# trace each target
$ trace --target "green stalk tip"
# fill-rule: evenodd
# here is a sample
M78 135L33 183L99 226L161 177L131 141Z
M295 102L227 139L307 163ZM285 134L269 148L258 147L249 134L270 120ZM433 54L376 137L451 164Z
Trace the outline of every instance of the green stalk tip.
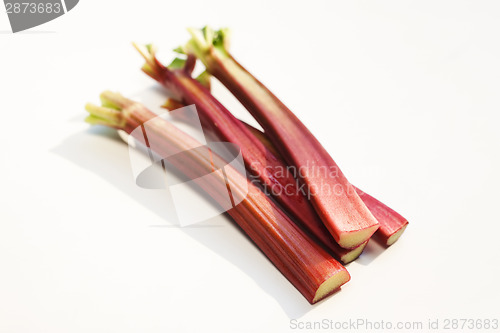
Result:
M182 59L177 57L173 59L173 61L166 67L172 70L178 69L182 69L185 67L186 63L186 59Z
M115 110L121 110L128 106L129 106L134 103L133 101L121 95L121 94L110 91L105 91L100 94L101 103L102 101L103 106L111 105L111 108Z
M122 111L134 103L133 101L128 99L117 93L106 91L100 94L100 98L103 106L99 106L91 103L86 104L85 109L90 115L84 120L93 125L102 125L121 128L125 125L125 119Z
M154 67L155 65L154 61L155 59L156 51L156 47L152 44L141 45L134 42L132 44L136 50L140 53L146 62L149 66Z
M228 51L230 47L230 43L231 31L229 28L222 28L217 31L216 32L215 37L213 43L214 46L218 48L223 49L227 52Z
M148 75L157 80L168 72L168 69L159 62L156 57L156 53L157 49L153 44L141 45L136 43L132 43L135 49L141 54L145 61L145 63L141 69Z
M205 69L196 79L197 81L209 90L211 89L211 76Z
M191 36L191 38L184 46L176 49L183 53L189 53L194 55L203 62L205 63L207 55L213 47L214 48L227 57L228 53L230 36L230 31L227 27L216 31L206 25L203 29L189 28L187 29Z
M177 48L173 49L173 51L179 54L184 54L184 55L188 53L186 51L184 47L185 46L178 46Z
M111 126L111 124L110 123L103 120L102 119L92 115L90 115L86 117L84 121L92 125L96 125Z

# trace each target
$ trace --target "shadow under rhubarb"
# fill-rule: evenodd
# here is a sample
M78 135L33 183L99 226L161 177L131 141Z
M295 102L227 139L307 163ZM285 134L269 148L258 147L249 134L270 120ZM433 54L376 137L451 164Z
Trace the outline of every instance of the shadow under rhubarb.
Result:
M299 318L324 302L311 306L284 276L268 261L268 265L255 265L264 256L257 247L242 246L242 240L252 242L226 214L221 225L219 217L213 218L199 224L183 227L171 222L177 220L174 206L167 190L155 190L140 188L135 182L129 164L128 147L121 139L115 130L103 127L91 127L86 131L74 134L55 147L52 152L88 170L129 196L135 201L160 217L166 223L162 225L153 225L149 227L164 228L181 228L184 233L197 241L238 268L251 278L262 290L274 298L289 318ZM104 140L113 145L112 155L106 150L98 149Z

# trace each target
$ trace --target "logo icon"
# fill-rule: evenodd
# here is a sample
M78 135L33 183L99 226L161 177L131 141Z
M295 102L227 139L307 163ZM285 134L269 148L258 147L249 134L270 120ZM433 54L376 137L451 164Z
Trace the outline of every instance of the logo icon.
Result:
M14 33L35 27L55 19L65 14L75 7L80 0L4 0L5 7L13 33Z
M135 129L128 135L122 134L122 138L128 142L131 167L137 186L147 189L162 189L168 191L180 226L185 226L201 222L230 210L240 203L248 193L247 184L233 184L227 173L232 170L246 176L245 166L240 147L228 142L206 142L200 120L195 105L191 105L162 114L144 123ZM168 152L163 151L163 142L155 134L161 126L161 121L171 119L182 119L191 126L191 131L204 137L199 141L200 145L185 151L181 148L173 148ZM218 188L216 204L209 193L198 199L192 195L192 189L203 183ZM192 159L210 161L210 170L192 168L184 161ZM184 179L175 179L168 170L167 164L189 171Z

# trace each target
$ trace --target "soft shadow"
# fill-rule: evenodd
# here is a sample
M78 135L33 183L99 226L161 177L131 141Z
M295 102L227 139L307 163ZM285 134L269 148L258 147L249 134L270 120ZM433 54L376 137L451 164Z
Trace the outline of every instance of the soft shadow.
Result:
M358 259L355 260L355 262L366 266L370 264L382 254L386 249L385 247L372 239L368 242L368 243L363 252Z
M133 180L128 153L128 147L120 138L115 130L109 128L96 126L91 128L87 131L78 133L66 139L64 142L52 149L52 152L67 159L81 167L91 171L105 181L113 185L162 218L168 223L168 221L177 221L177 217L170 203L168 192L163 190L158 190L144 189L137 186Z
M10 30L2 30L1 32L0 30L0 34L17 34L15 35L22 34L49 34L56 33L56 31L21 31L14 33Z
M18 34L49 34L56 33L56 31L40 31L24 30L26 31L22 31L15 33Z
M129 160L128 147L119 137L115 130L102 127L92 127L87 131L74 134L55 147L52 152L92 172L159 216L165 221L165 225L154 225L150 227L167 228L180 228L171 222L177 219L172 201L167 191L146 189L138 187L134 182ZM235 223L221 223L218 216L202 223L181 228L185 233L237 267L253 279L258 286L275 299L289 318L299 318L314 308L303 297L281 274L271 263L267 265L254 264L262 260L261 254L251 250L250 240L239 228ZM235 237L235 228L239 234L248 239L248 243L242 244L243 237ZM225 216L229 222L230 218Z

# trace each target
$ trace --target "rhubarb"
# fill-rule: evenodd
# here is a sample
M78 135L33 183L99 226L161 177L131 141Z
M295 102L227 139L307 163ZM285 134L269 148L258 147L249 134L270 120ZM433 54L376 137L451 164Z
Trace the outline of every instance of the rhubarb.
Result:
M283 207L285 211L290 213L301 226L309 232L331 251L334 255L345 263L344 259L352 260L356 254L360 254L366 241L346 249L338 245L335 240L324 226L314 209L302 192L298 183L283 161L271 152L253 135L251 131L236 118L211 94L206 85L192 78L190 74L191 70L186 70L181 64L182 60L174 60L173 65L165 66L156 58L154 46L148 45L143 47L135 45L146 61L142 70L166 88L174 95L175 99L167 101L165 107L175 106L181 103L185 105L195 104L201 121L204 128L213 131L220 140L230 142L239 146L248 171L263 184L266 192L274 196Z
M306 220L300 219L300 216L295 218L294 221L330 252L332 255L343 263L348 264L359 257L367 244L366 242L353 249L345 249L339 246L332 237L324 225L323 225L316 214L314 217ZM260 154L274 154L275 156L279 156L270 142L262 132L255 128L239 120L268 150L267 152L264 150L260 150ZM168 98L162 107L169 111L173 111L185 107L185 104L172 98ZM184 118L183 121L189 124L191 119ZM183 113L173 113L178 117L183 115ZM292 193L297 193L298 189L294 189ZM208 127L209 132L213 126ZM274 178L280 178L277 174ZM209 134L213 134L211 131Z
M360 189L353 185L354 188L367 207L377 220L380 226L374 235L374 239L383 245L388 246L392 245L402 234L408 225L408 221L398 213L377 199L369 195ZM240 121L266 148L270 152L279 158L283 159L272 143L262 131L240 120ZM361 246L349 251L339 247L334 252L341 261L346 264L357 258L362 251L366 243ZM170 111L181 108L185 106L182 102L169 98L163 107Z
M264 129L266 134L289 164L294 166L302 173L301 181L306 184L311 197L311 201L322 220L340 246L347 248L352 248L366 242L380 226L332 158L320 143L300 120L273 94L232 57L228 50L227 30L214 31L208 27L203 29L189 29L192 38L181 50L190 55L194 55L203 62L207 71L221 81L249 111Z
M408 221L398 213L380 201L354 186L358 194L365 204L370 210L381 226L374 235L374 238L385 246L389 246L395 243L403 233L408 225Z
M86 108L90 115L86 120L90 123L103 125L125 131L138 141L149 147L155 147L155 153L161 156L174 156L168 160L187 176L198 181L198 185L218 202L222 200L221 196L230 189L231 196L239 196L242 202L227 211L233 219L282 273L303 295L311 303L315 303L329 295L349 280L350 276L346 269L296 226L286 214L266 195L243 175L229 165L220 157L212 152L201 149L202 145L167 121L151 112L141 104L125 98L119 94L104 92L101 96L103 106L88 104ZM214 170L214 166L224 166L224 173L215 173L219 181L205 181L198 175L210 173ZM148 144L154 139L155 145Z
M369 195L360 189L353 185L352 185L364 203L379 223L380 226L373 236L375 240L384 245L389 246L396 242L403 233L409 223L404 217L377 199ZM279 156L279 154L272 143L263 132L252 126L242 122L254 135L257 138L267 147L267 149L277 156ZM175 107L175 104L170 106ZM179 103L176 106L179 107Z

